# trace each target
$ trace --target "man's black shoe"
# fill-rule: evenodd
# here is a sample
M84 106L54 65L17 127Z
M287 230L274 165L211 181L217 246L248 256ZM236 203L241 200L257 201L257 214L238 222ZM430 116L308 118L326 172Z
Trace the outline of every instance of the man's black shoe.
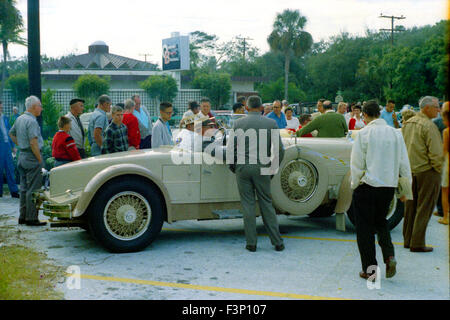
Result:
M246 249L251 252L255 252L256 250L256 245L246 245Z
M38 220L34 221L27 221L26 224L28 226L43 226L47 224L47 222L42 222Z
M19 225L23 224L27 224L26 223L25 219L20 219L19 217L18 223Z
M11 195L12 198L20 198L19 193L15 192L12 192Z
M394 256L391 256L385 261L386 265L386 278L390 278L394 276L396 273L396 264L397 264L396 260Z
M276 251L283 251L285 248L284 244L279 244L281 245L276 245L275 248Z

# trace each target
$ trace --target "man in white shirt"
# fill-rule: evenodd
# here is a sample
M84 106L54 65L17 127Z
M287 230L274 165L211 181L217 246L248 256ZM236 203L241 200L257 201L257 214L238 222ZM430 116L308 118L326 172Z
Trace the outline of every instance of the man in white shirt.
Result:
M386 268L386 277L390 278L396 274L396 261L394 257L394 252L386 217L400 177L406 177L411 183L412 179L410 165L405 143L401 133L388 125L385 120L381 119L379 107L375 101L368 101L363 108L363 113L368 125L360 130L354 141L351 156L351 187L354 191L352 203L354 207L358 248L361 256L363 271L359 273L362 278L368 279L376 269L370 269L377 265L374 233L378 233L378 241L381 247ZM405 197L399 199L404 201Z

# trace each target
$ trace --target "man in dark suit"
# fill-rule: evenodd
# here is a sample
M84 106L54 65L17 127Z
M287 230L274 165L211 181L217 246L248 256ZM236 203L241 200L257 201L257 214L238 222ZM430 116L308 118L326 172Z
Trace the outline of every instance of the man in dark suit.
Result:
M276 172L284 155L284 151L277 124L273 119L262 116L260 112L261 100L258 96L252 96L248 98L247 104L248 116L237 120L236 120L233 127L233 137L229 138L229 142L227 148L234 150L236 179L239 190L244 218L244 227L246 238L246 249L252 252L256 251L257 240L255 206L255 190L260 208L263 221L272 243L277 251L281 251L285 248L280 235L278 223L275 211L272 205L270 185L271 175L276 173L272 170L274 163ZM267 142L265 146L260 146L261 138ZM274 146L275 158L271 160L272 156L271 151ZM261 147L266 147L263 151Z

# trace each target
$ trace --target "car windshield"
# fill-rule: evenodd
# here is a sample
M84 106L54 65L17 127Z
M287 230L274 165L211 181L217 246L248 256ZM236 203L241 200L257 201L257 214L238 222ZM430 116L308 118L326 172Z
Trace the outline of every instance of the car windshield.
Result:
M246 114L237 114L225 113L223 114L216 114L215 118L220 127L221 126L222 126L228 129L231 129L233 125L233 122L236 121L236 120L246 116Z

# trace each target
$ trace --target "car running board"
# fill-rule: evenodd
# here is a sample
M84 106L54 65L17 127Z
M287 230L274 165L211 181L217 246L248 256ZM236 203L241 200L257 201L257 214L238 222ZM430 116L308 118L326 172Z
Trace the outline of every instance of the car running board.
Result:
M216 210L212 211L212 212L216 219L236 219L243 218L243 215L239 209L230 209L228 210Z

